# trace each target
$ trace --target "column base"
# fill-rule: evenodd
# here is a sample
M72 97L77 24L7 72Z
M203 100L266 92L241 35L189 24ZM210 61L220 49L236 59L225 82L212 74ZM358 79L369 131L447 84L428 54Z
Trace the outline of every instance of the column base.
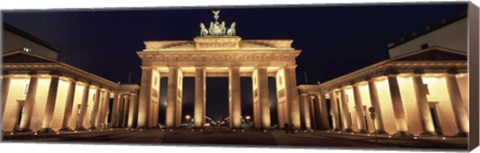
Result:
M455 135L457 137L468 137L468 133L464 132L460 132Z
M368 131L363 129L359 130L358 133L360 133L364 134L368 133Z
M398 131L398 132L393 135L393 136L400 137L413 137L413 135L405 131Z
M16 129L13 131L18 132L32 132L32 130L28 128L24 128L26 129Z
M43 128L38 131L38 132L42 133L46 133L55 132L53 129L49 128Z
M419 134L422 136L435 136L438 134L434 132L424 132Z
M64 127L59 130L60 131L73 131L73 129L69 127Z
M319 130L325 131L328 130L332 130L329 128L321 128Z
M341 129L332 129L335 131L341 131Z
M80 131L84 131L89 130L87 128L83 127L79 127L79 128L75 130Z
M388 134L386 131L382 130L377 130L376 133L378 134L385 135L383 134Z
M352 132L354 131L350 128L348 128L342 131L346 132Z

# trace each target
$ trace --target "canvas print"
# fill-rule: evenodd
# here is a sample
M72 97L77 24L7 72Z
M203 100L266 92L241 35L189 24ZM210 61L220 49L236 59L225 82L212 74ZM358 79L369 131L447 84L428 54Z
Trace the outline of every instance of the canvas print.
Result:
M382 4L229 7L211 7L69 10L38 10L26 11L12 10L3 12L1 97L2 101L2 141L28 143L43 142L70 143L184 145L211 145L280 147L418 149L467 150L469 133L468 48L468 2L449 3L416 3L396 5Z

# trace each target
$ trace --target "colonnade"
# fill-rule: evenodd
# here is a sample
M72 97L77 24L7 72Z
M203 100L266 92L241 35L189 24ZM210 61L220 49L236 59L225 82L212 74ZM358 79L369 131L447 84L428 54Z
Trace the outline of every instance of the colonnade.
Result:
M111 95L114 95L114 110L119 105L134 111L134 107L124 106L126 102L116 101L122 99L118 96L131 97L129 101L133 106L136 102L135 94L118 94L117 89L113 89L97 84L91 83L90 81L80 80L75 77L59 73L41 74L34 71L28 74L11 74L5 73L2 77L2 109L3 114L2 123L2 131L38 131L43 132L63 130L80 130L106 128L109 127L108 122L109 113L113 112L112 119L118 120L118 114L124 114L124 111L119 112L109 110ZM122 125L131 125L135 121L124 121L130 123ZM123 106L118 104L123 102ZM128 116L133 116L133 112ZM115 121L115 125L120 124Z
M421 71L412 73L393 74L393 73L372 77L347 84L332 84L328 90L304 90L301 95L302 119L302 127L309 129L331 129L339 131L357 132L364 133L371 133L375 131L379 133L399 135L403 136L414 135L456 135L464 136L468 134L468 124L467 107L465 104L461 89L458 82L460 80L466 81L466 79L458 79L467 76L455 72L433 73L425 73ZM376 109L374 123L370 116L369 107L372 107ZM329 108L326 107L327 99L329 99ZM331 122L327 119L331 115Z
M194 125L195 128L203 128L205 124L206 102L206 77L218 77L227 76L229 81L229 107L230 127L234 129L242 128L241 99L241 92L240 77L251 77L253 89L253 119L255 127L265 129L271 128L270 105L268 86L268 76L276 76L278 105L279 123L292 123L297 126L300 126L300 121L298 101L298 95L296 87L295 66L288 66L282 67L273 73L269 73L266 66L259 66L253 67L251 71L247 73L241 72L242 66L238 65L232 65L224 69L225 73L221 73L213 72L211 67L200 65L196 65L193 69L185 70L182 66L154 67L142 67L142 78L139 101L138 128L156 128L158 123L158 113L159 115L158 105L160 88L160 77L168 77L168 82L166 114L166 128L179 128L182 120L182 81L185 76L195 77L195 82Z

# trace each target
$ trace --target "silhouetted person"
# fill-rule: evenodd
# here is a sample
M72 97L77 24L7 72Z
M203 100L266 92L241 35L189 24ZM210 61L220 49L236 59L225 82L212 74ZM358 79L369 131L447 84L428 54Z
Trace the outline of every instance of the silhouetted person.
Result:
M290 123L290 127L289 125L290 131L292 133L294 133L295 129L293 123Z
M288 134L290 129L290 127L288 123L284 123L284 127L283 127L286 134Z

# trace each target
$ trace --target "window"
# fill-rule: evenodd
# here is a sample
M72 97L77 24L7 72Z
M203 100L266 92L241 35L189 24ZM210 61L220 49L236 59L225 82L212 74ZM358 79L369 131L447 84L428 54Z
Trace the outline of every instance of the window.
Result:
M421 45L421 49L425 49L429 48L429 47L428 43L423 44Z

